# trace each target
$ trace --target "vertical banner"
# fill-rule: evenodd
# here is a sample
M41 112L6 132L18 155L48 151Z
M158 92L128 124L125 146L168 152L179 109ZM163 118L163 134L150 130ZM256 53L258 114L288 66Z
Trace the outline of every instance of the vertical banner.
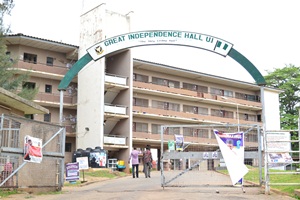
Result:
M42 139L29 136L30 135L26 135L24 139L24 161L28 162L41 163L42 159Z
M168 143L168 150L170 151L174 151L175 149L175 142L173 140L169 140Z
M79 180L79 163L77 162L75 163L67 163L66 166L66 181L70 181L70 182L74 181Z
M175 137L176 150L179 151L183 151L184 140L183 135L174 135Z
M243 132L233 133L222 133L217 130L214 130L215 135L222 153L224 159L233 185L240 184L242 184L243 176L247 174L248 173L248 169L244 163L244 134Z

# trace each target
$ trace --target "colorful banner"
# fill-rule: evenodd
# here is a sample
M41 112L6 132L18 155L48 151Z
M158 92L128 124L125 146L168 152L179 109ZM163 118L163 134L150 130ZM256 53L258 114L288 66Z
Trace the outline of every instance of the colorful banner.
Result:
M75 163L67 163L66 166L66 181L74 181L79 180L79 163L77 162Z
M176 150L179 151L183 151L184 140L183 135L174 135L175 137Z
M243 176L247 174L248 173L248 169L244 163L244 134L243 132L233 133L224 133L217 131L219 130L214 130L215 135L222 153L224 159L233 185L240 184L238 183L242 184Z
M41 163L43 155L42 154L42 139L29 136L30 135L26 135L24 139L24 161L28 162Z
M90 152L90 158L91 166L92 168L103 167L103 168L106 167L106 163L107 157L106 153L103 151L99 152Z

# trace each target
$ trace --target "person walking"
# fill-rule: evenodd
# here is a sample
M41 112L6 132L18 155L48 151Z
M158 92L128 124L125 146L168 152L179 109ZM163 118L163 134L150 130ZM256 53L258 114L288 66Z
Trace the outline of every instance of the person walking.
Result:
M131 159L132 164L132 173L134 179L135 177L138 178L139 176L139 158L138 160L139 151L136 150L136 147L133 148L135 149L131 152L128 162L129 165Z
M150 149L150 148L147 144L146 151L143 152L143 159L144 169L145 177L147 178L149 177L150 179L150 173L152 165L152 155Z

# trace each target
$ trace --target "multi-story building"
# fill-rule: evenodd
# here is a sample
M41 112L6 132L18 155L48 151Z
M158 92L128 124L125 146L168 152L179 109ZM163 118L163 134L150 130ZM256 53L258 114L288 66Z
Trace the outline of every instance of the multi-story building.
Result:
M18 73L29 73L30 79L23 85L27 87L38 88L38 93L34 101L36 103L48 109L50 113L42 114L29 114L25 117L40 121L50 122L56 124L60 124L59 115L59 109L60 99L59 92L57 89L59 83L69 69L77 61L78 55L77 56L78 46L66 44L59 42L34 37L21 34L17 34L13 35L7 35L4 39L7 46L7 50L16 64L13 66L17 69ZM64 93L64 111L62 124L66 126L66 161L70 161L72 154L76 149L75 145L77 97L77 81L75 78L72 83Z
M74 151L78 148L83 148L99 146L108 151L108 158L127 159L132 146L143 148L148 144L154 149L160 149L161 125L187 124L191 125L234 124L254 124L263 125L262 120L261 87L255 84L230 79L137 59L130 60L130 50L106 57L104 90L93 91L91 87L84 92L83 97L79 94L77 99L77 77L73 80L68 88L64 93L63 116L63 122L58 121L60 117L59 104L60 100L58 86L66 73L78 59L77 51L79 46L71 45L25 35L19 34L15 35L7 35L5 39L9 53L16 62L15 66L20 73L29 72L30 80L23 85L39 88L39 92L34 101L49 110L49 114L42 114L29 115L32 119L49 122L66 126L66 162L70 162ZM174 134L183 134L186 142L192 142L200 150L217 150L217 144L212 130L197 128L178 128L174 127L167 130L164 134L172 136ZM88 123L93 124L97 119L92 122L89 116L94 116L88 108L84 113L85 108L80 111L82 118L88 118L89 122L83 125L83 131L77 129L77 105L90 106L93 110L95 105L101 106L93 96L104 97L103 114L103 134L98 130L94 130ZM257 136L255 131L249 133L246 139L246 147L257 147ZM274 106L274 112L268 114L279 117L279 111L278 101L267 102ZM89 140L88 135L99 137L102 143L93 144ZM278 98L279 90L264 88ZM93 82L93 77L99 76L94 74L89 76ZM89 65L84 73L90 73ZM83 87L87 87L86 83L79 82Z
M90 62L78 73L66 87L61 89L60 84L69 70L77 68L73 65L80 58L84 56L87 48L102 40L122 33L131 31L131 12L125 15L106 10L104 3L91 8L87 8L81 16L80 46L77 46L21 34L7 35L5 39L9 54L16 62L15 66L20 74L30 72L30 80L23 84L28 87L39 87L39 92L34 101L48 109L50 114L27 116L33 119L64 125L67 133L66 144L66 157L65 162L70 162L74 151L79 148L83 149L100 147L108 152L108 158L115 158L127 161L132 147L144 148L147 144L157 150L159 158L161 143L161 126L183 124L193 125L234 124L257 124L274 130L279 128L279 90L263 87L256 84L234 80L226 78L183 69L133 58L133 53L130 49L114 52L95 62ZM163 135L183 134L186 142L190 142L200 150L217 150L217 142L211 129L180 127L170 127ZM257 132L248 132L245 146L257 148ZM114 40L109 41L113 44L118 42ZM63 98L60 94L59 88L63 93ZM111 26L117 22L118 26ZM243 126L237 127L243 130ZM59 104L62 99L63 105Z

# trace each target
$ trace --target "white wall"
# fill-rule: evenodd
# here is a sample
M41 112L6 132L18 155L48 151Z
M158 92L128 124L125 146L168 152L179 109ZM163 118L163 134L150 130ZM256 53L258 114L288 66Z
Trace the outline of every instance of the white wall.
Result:
M280 130L280 114L279 95L279 91L271 90L273 89L264 88L264 106L265 112L264 110L265 116L265 126L266 130Z

